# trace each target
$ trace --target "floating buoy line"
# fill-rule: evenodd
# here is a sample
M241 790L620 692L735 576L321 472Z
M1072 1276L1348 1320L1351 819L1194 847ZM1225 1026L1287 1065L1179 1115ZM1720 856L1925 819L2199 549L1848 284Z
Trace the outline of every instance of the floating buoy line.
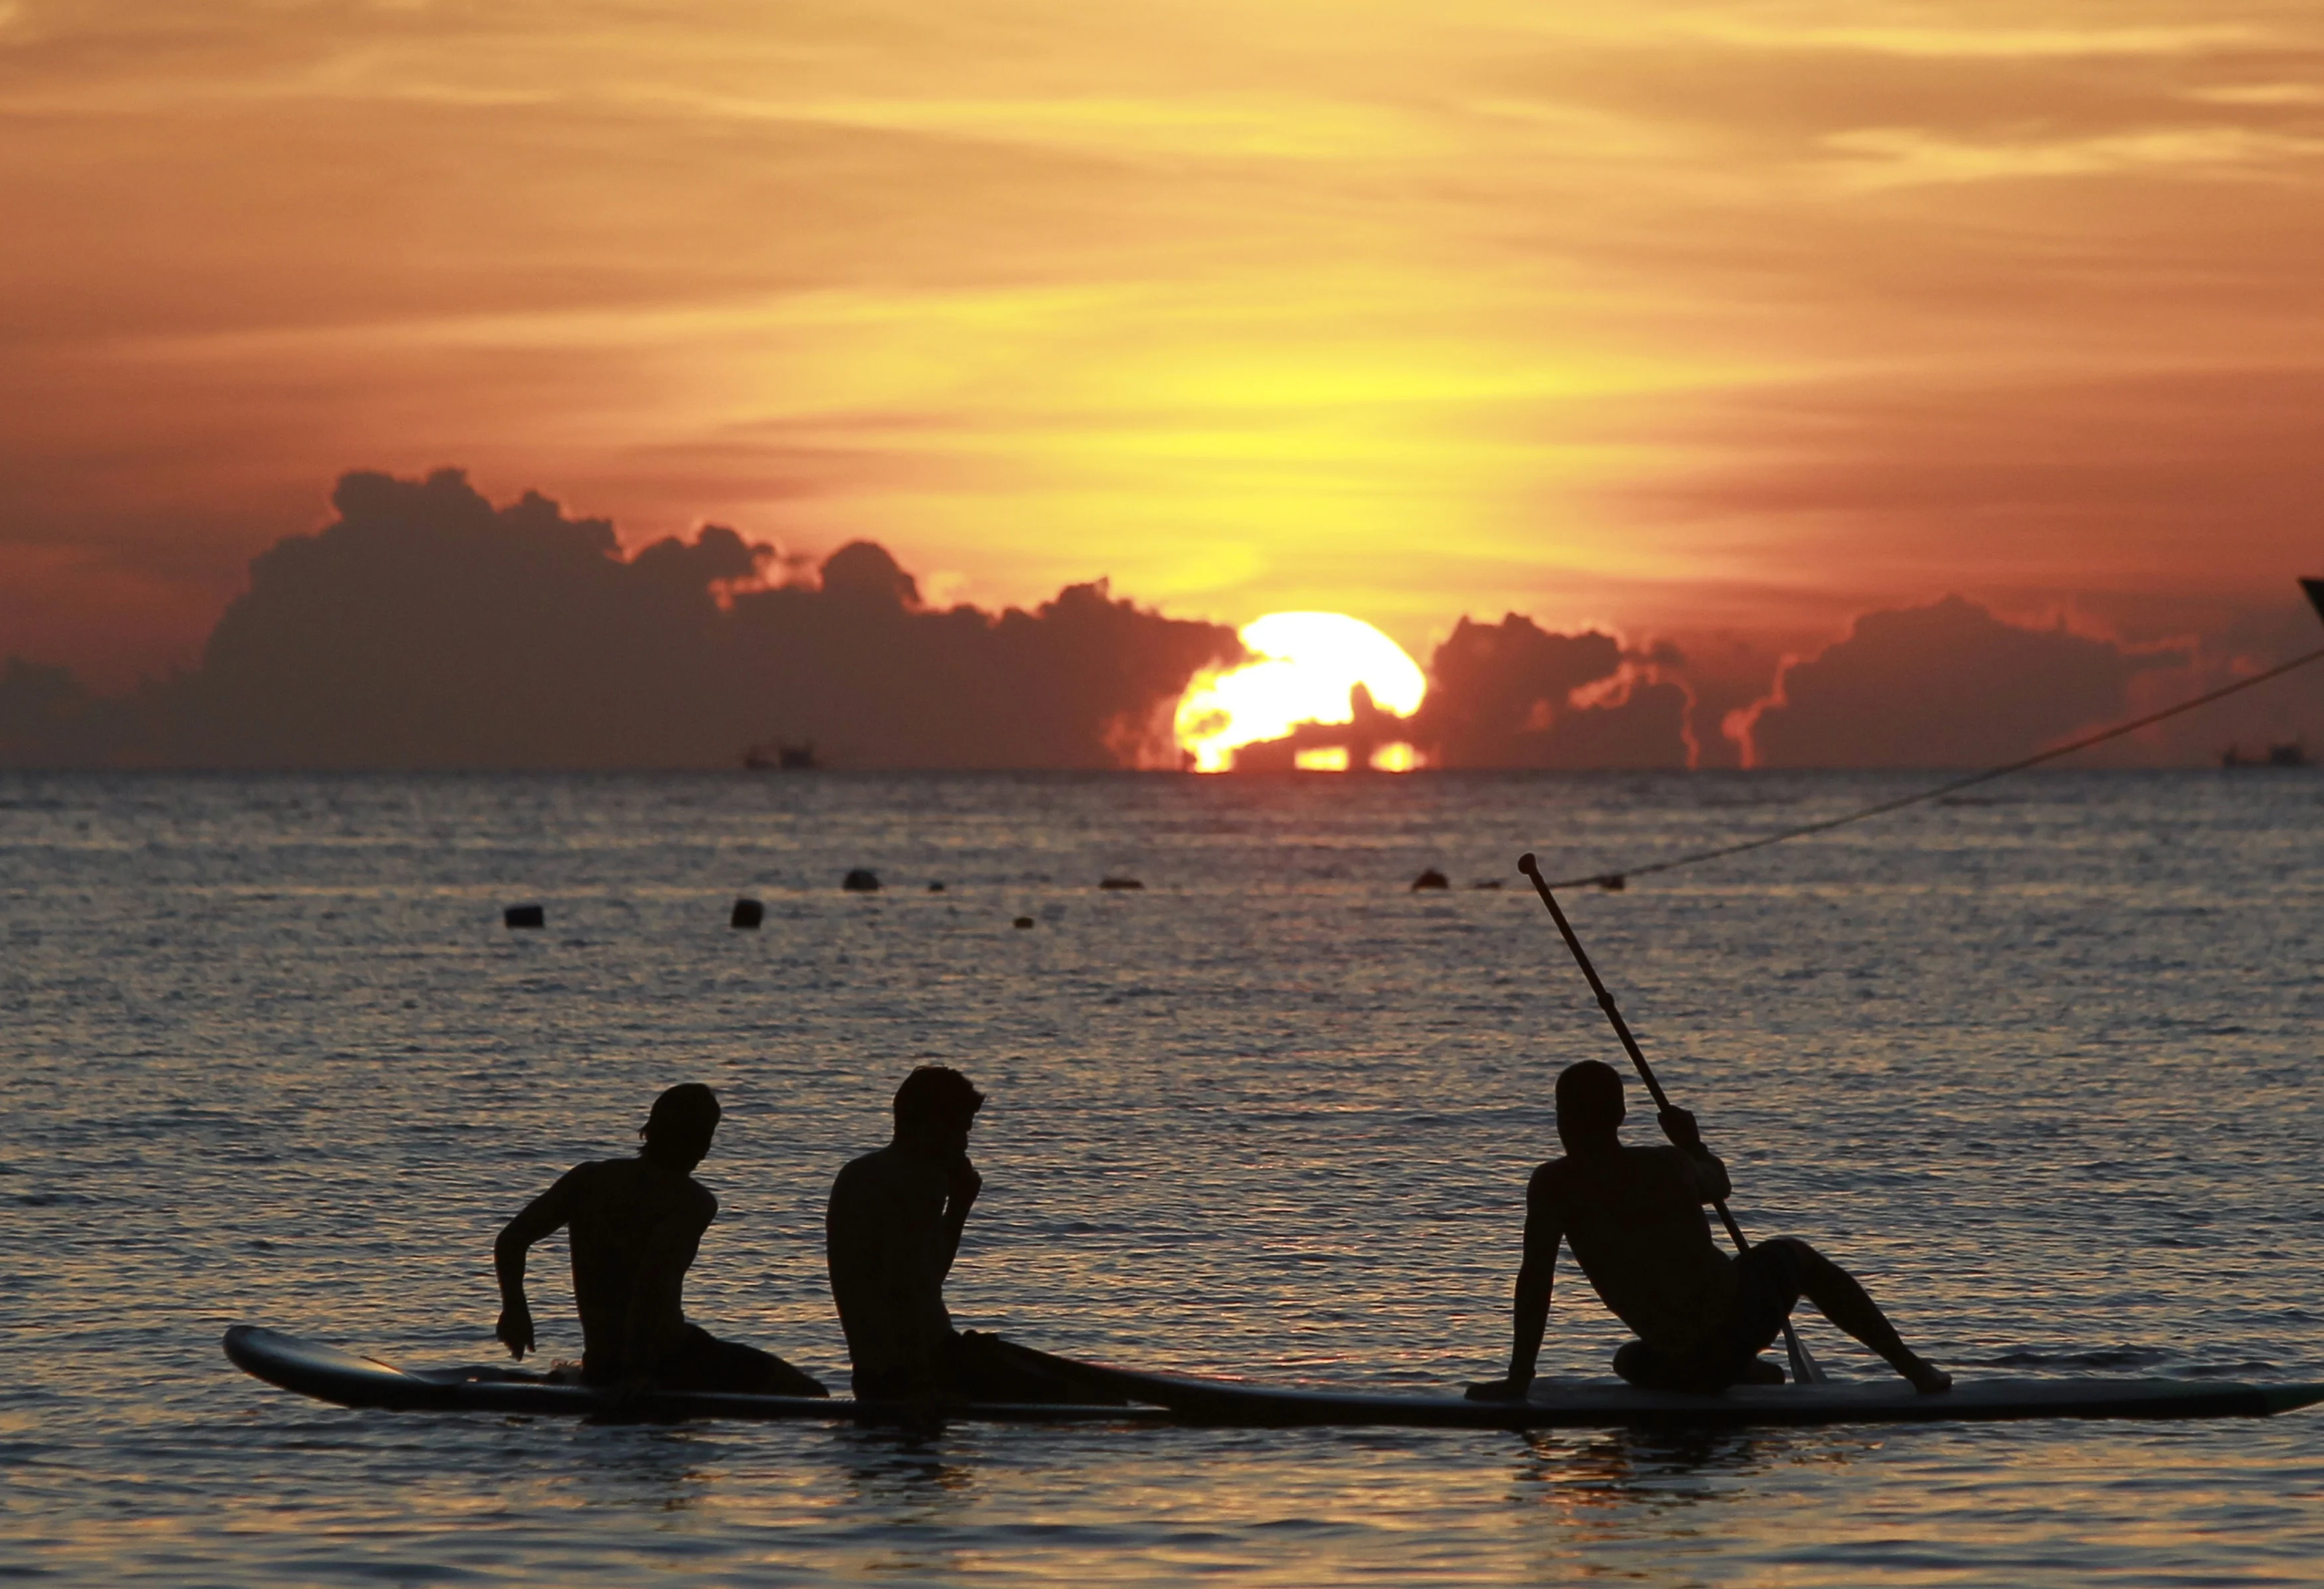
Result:
M1643 864L1546 881L1534 874L1537 886L1551 889L1592 886L1614 892L1626 889L1629 881L1738 855L1832 830L1937 799L2089 749L2217 702L2324 660L2322 647L2218 688L2027 756L1842 814L1750 838ZM544 928L546 910L537 902L507 905L503 919L509 929ZM729 925L745 930L760 928L765 912L762 901L747 896L733 901ZM850 869L840 884L844 892L881 892L881 879L868 868ZM1449 890L1450 879L1436 867L1429 867L1409 884L1413 892ZM1143 881L1125 874L1105 875L1096 886L1104 892L1144 891ZM2324 579L2303 579L2301 584L2324 618ZM1032 917L1018 916L1011 924L1021 930L1036 926ZM1503 886L1498 879L1473 882L1473 889L1494 890ZM930 894L947 892L942 880L926 884Z

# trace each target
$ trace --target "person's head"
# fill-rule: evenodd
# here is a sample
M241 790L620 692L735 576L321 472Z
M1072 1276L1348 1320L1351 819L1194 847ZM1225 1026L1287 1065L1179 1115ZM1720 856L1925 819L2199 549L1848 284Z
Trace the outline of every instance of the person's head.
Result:
M969 1132L984 1098L962 1073L945 1066L921 1066L908 1074L893 1096L895 1140L944 1157L964 1152Z
M684 1171L690 1171L707 1153L722 1112L715 1094L704 1084L691 1083L670 1086L657 1098L641 1132L643 1157Z
M1600 1060L1584 1060L1567 1067L1560 1075L1555 1085L1556 1122L1560 1138L1569 1150L1611 1145L1626 1115L1621 1075L1610 1066Z

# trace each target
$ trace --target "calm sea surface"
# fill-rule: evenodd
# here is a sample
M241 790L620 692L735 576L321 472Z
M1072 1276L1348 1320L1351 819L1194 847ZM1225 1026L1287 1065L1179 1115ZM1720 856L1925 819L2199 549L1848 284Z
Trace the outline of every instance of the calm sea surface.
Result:
M1533 847L1554 875L1639 861L1846 809L1918 781L1849 775L1216 781L1164 778L817 776L0 779L0 1577L62 1584L954 1583L2056 1584L2318 1582L2324 1564L2324 1410L2256 1422L1850 1428L1702 1436L999 1427L638 1427L344 1411L272 1390L225 1363L220 1330L258 1321L419 1364L492 1360L495 1227L573 1161L626 1151L652 1093L680 1079L712 1083L730 1110L703 1178L724 1201L687 1291L694 1316L845 1385L845 1360L822 1276L820 1209L835 1168L885 1140L887 1095L915 1062L957 1063L991 1095L974 1147L987 1185L949 1290L958 1321L1076 1354L1308 1383L1439 1391L1501 1367L1526 1173L1554 1147L1547 1091L1562 1063L1619 1053L1513 861ZM2063 773L1570 902L1662 1077L1729 1161L1747 1231L1805 1235L1852 1265L1927 1354L1960 1372L2324 1380L2323 777ZM1570 1270L1552 1320L1545 1369L1600 1375L1620 1336ZM532 1263L545 1350L578 1355L559 1241ZM1812 1317L1807 1339L1840 1376L1886 1371ZM502 906L545 904L547 931L503 930ZM762 931L726 927L740 893L766 901ZM868 898L836 886L858 864L889 884ZM1453 892L1407 891L1434 864Z

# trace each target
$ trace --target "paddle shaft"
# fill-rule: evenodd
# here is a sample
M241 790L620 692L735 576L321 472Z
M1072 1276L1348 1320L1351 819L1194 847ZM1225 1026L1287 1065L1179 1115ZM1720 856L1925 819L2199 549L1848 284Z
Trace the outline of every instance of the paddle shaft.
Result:
M1529 852L1521 856L1518 869L1531 881L1658 1109L1665 1112L1673 1107L1618 1007L1541 873L1535 856ZM1811 1382L1823 1379L1786 1318L1783 1327L1787 1351L1794 1368L1794 1379ZM1712 1205L1738 1252L1749 1251L1749 1244L1723 1199L1714 1199Z

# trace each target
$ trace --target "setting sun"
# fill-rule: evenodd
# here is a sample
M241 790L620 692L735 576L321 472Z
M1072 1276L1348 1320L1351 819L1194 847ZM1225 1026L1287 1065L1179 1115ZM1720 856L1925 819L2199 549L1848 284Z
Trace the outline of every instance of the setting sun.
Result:
M1238 632L1244 646L1256 660L1230 669L1197 675L1180 702L1176 719L1176 741L1200 771L1227 771L1243 747L1283 740L1302 724L1333 725L1354 722L1353 690L1360 684L1378 707L1403 717L1417 708L1427 691L1423 671L1396 642L1372 625L1339 613L1290 612L1265 615ZM1349 747L1342 744L1297 749L1295 765L1307 771L1343 771L1350 763ZM1368 755L1368 764L1380 771L1406 771L1416 764L1410 746L1400 742L1381 745Z

